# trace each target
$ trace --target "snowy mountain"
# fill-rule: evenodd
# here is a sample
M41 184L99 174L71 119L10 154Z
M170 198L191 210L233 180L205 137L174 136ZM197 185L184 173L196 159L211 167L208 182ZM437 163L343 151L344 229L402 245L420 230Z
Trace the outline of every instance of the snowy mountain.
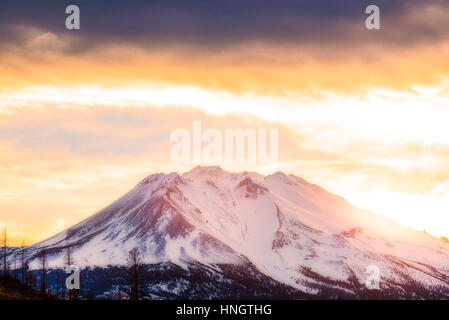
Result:
M145 262L158 270L153 276L161 280L153 287L162 288L166 297L177 298L193 290L194 284L183 271L203 276L202 282L217 283L218 278L233 288L235 296L244 291L246 296L259 292L268 297L297 297L303 293L309 296L335 297L335 294L358 298L366 291L367 267L374 265L380 269L380 292L396 297L419 298L449 298L449 244L424 233L404 227L384 217L354 207L344 199L293 175L280 173L264 176L254 173L231 173L216 167L198 167L186 173L157 174L149 176L121 198L86 220L49 239L28 248L28 259L32 268L38 268L36 253L43 248L48 249L50 268L63 267L63 249L72 247L73 257L78 266L94 268L122 267L130 250L136 247L141 251ZM213 284L211 290L198 293L197 298L224 297L221 295L211 295ZM165 279L167 269L175 276Z

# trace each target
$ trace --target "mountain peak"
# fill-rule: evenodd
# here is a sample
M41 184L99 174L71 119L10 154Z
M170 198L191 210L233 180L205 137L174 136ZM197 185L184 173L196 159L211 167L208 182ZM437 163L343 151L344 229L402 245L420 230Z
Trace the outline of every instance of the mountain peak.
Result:
M192 177L203 176L216 177L221 176L224 174L228 174L230 173L217 166L198 166L183 174L183 176Z
M140 185L148 184L153 182L162 180L166 175L167 174L161 173L155 173L157 174L152 174L143 179L139 184Z
M163 182L177 181L180 177L178 173L174 172L171 173L167 174L162 173L152 174L143 179L138 185L151 184L155 183L157 184Z

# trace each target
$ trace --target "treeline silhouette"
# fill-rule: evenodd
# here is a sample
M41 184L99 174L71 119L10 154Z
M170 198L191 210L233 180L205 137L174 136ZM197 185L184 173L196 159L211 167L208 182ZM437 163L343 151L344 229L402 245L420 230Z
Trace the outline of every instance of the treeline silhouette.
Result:
M94 300L95 296L93 288L86 290L83 286L82 272L80 272L80 289L67 289L66 281L69 274L65 273L68 267L77 265L72 255L72 247L68 246L64 248L64 267L55 269L49 269L48 264L49 250L43 248L35 255L38 267L33 270L30 268L27 257L27 253L28 248L24 245L18 248L14 247L8 247L7 231L5 227L1 233L0 244L1 249L0 254L0 299L45 299L56 300L60 299L67 300ZM143 263L138 249L135 248L130 251L126 262L127 270L124 279L128 285L126 289L119 289L117 290L115 299L128 299L133 300L148 299L147 283L145 275L146 267ZM15 259L10 262L8 258L13 250Z
M37 289L37 283L34 274L29 268L25 260L25 246L20 247L20 266L17 266L17 260L14 260L14 264L11 270L8 259L8 252L7 231L5 228L2 233L0 241L1 251L1 255L0 264L1 268L0 281L0 299L54 299L54 296L43 291Z
M80 300L109 299L124 299L135 300L150 299L154 296L167 299L250 299L254 298L265 299L438 299L449 297L449 288L437 285L424 287L409 277L406 284L402 283L382 282L382 290L369 290L355 277L348 282L331 280L316 273L310 268L303 268L302 273L317 282L303 283L307 287L316 290L317 294L308 294L278 282L262 274L251 264L241 267L233 265L219 265L214 268L193 262L189 265L187 270L168 262L149 265L142 262L140 251L136 248L129 251L125 266L88 267L80 271L80 288L68 290L66 285L67 277L66 268L77 264L72 255L72 246L63 247L63 264L58 268L49 269L48 263L50 255L61 254L60 250L56 251L44 248L39 251L28 252L29 248L23 245L19 247L8 247L6 228L0 235L0 299ZM163 289L164 285L176 291L170 292ZM28 261L34 261L33 270L29 266Z

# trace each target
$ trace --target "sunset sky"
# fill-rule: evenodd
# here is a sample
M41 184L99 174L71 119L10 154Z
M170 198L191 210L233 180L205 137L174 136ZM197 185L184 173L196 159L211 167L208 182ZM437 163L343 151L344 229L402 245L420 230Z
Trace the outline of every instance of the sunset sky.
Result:
M204 129L258 128L279 130L279 166L223 166L230 171L256 171L266 174L278 170L299 176L342 196L355 205L392 218L401 223L437 236L449 236L449 1L439 0L345 0L253 0L82 1L0 1L0 227L7 226L11 244L32 243L46 238L97 212L152 173L190 170L195 164L180 166L170 162L170 132L178 128L192 129L193 120L201 120ZM81 30L70 31L65 28L65 6L76 3L81 9ZM381 12L381 30L367 30L365 8L371 4L379 5Z

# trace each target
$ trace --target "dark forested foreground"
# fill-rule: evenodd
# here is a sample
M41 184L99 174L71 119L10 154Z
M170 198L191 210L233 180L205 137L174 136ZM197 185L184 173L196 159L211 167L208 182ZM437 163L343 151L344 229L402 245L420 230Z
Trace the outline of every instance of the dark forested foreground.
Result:
M206 266L195 263L188 265L185 269L170 263L163 263L151 265L142 265L141 270L136 274L133 269L125 266L112 266L105 268L86 268L81 271L81 290L66 290L65 285L66 273L60 269L47 271L45 282L47 287L44 294L42 287L43 280L41 270L36 270L31 272L33 280L31 284L23 284L21 280L10 278L2 290L2 299L48 299L79 300L213 300L287 300L320 299L346 300L355 299L444 299L449 293L437 289L431 291L411 285L408 291L398 290L368 290L359 284L356 290L357 294L350 294L344 284L331 283L327 286L316 286L317 294L308 294L278 282L260 273L253 266L239 267L228 265Z
M57 298L51 294L44 293L24 283L20 280L14 278L10 276L6 277L0 276L0 300L53 300Z

